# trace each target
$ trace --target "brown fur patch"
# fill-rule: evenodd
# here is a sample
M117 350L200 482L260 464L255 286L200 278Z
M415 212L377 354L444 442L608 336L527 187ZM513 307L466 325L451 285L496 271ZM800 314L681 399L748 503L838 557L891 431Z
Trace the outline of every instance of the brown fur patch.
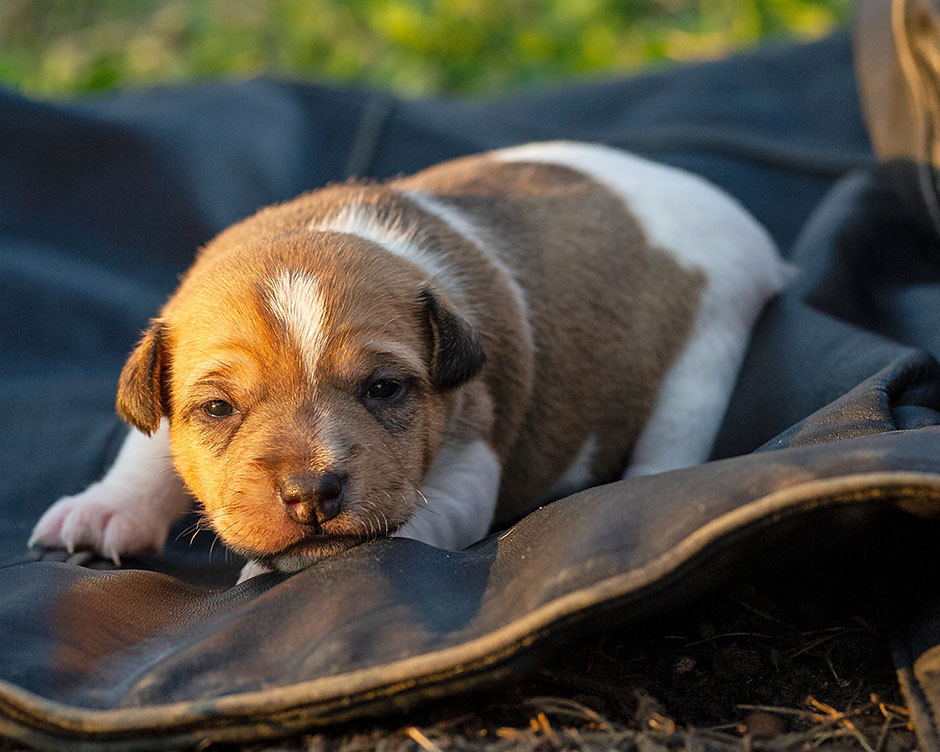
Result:
M169 396L165 387L167 348L165 325L158 320L151 323L127 361L120 375L116 406L119 415L148 436L157 430L161 417L169 412Z
M450 162L401 181L401 187L431 193L455 207L488 231L499 257L513 270L525 291L534 337L531 391L525 405L525 415L505 456L498 514L501 522L511 521L538 504L592 434L599 440L593 468L597 480L614 480L621 474L652 406L659 384L689 335L705 279L681 268L669 255L650 247L639 224L615 197L597 183L566 167L531 163L501 163L483 155ZM522 394L494 368L487 377L496 403L522 402ZM516 360L520 355L511 349L487 350L494 363ZM508 429L497 421L496 434Z

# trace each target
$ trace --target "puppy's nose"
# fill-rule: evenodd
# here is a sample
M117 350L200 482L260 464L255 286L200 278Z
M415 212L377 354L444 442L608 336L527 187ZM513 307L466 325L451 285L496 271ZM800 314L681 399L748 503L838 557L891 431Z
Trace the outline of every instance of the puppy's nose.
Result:
M297 473L283 476L278 484L278 491L288 514L293 519L304 524L319 525L336 516L341 511L341 499L345 485L345 477L338 473L330 471L322 473Z

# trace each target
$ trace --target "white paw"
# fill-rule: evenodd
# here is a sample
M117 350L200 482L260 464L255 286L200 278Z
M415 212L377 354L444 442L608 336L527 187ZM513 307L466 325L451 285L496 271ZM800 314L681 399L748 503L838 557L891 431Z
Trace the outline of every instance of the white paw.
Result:
M256 576L275 571L255 561L248 561L243 567L240 573L238 580L236 584L239 584Z
M119 565L121 555L136 553L147 550L161 551L172 521L154 500L129 492L127 488L99 482L79 494L61 498L44 513L35 526L28 545L55 548L64 548L71 553L81 549L91 550Z

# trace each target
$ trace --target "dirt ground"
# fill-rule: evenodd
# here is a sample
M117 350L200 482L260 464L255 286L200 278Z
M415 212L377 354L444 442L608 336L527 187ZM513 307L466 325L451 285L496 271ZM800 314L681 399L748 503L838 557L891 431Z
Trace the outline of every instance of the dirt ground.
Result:
M611 632L547 661L534 675L497 691L460 698L403 716L338 728L274 744L210 747L211 752L332 752L440 750L633 750L647 752L727 750L903 752L917 747L887 649L892 609L872 594L890 585L850 569L806 572L772 582L738 584L653 623Z
M891 584L872 581L870 574L826 568L759 583L740 583L651 623L621 628L562 649L528 677L484 694L460 697L399 716L328 729L274 743L207 746L208 752L315 752L495 751L618 750L641 752L773 751L856 750L863 752L904 752L917 748L887 649L892 609L876 596ZM0 752L20 752L21 746L0 740Z

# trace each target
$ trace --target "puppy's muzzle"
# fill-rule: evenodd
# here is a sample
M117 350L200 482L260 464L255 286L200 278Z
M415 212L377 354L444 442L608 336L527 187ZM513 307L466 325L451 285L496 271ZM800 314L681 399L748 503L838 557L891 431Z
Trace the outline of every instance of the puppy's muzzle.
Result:
M327 521L337 516L342 509L343 496L347 484L345 475L331 471L325 472L308 472L288 474L282 477L277 484L277 489L289 517L297 522L318 528Z

